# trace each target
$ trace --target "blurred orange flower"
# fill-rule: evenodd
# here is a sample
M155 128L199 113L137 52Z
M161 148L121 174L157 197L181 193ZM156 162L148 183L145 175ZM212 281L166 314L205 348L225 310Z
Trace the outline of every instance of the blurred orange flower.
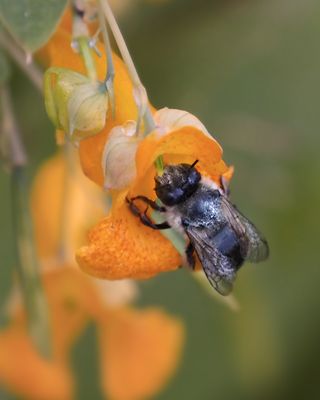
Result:
M62 151L44 162L33 182L31 196L31 209L33 220L37 251L43 265L50 265L55 261L60 250L61 241L64 241L64 250L68 252L62 256L69 262L74 262L74 254L77 248L85 243L85 236L87 229L104 215L107 209L107 202L99 188L84 176L79 165L78 156L76 149L70 148L66 158Z
M90 320L95 321L99 331L101 366L101 385L107 398L122 400L133 400L144 399L158 392L173 374L178 365L184 340L184 326L179 320L156 308L150 308L143 310L134 309L128 306L109 307L103 302L92 281L72 267L61 266L43 275L43 282L48 301L52 334L53 352L52 359L47 361L38 355L27 334L25 312L19 307L14 310L11 323L7 328L0 331L0 382L6 388L29 399L44 400L65 400L73 398L74 385L70 363L70 351L75 341L79 337ZM122 385L124 375L126 379L126 385ZM23 363L16 362L23 358ZM33 384L36 376L37 385Z
M90 182L80 174L77 160L73 158L73 172L68 197L63 192L68 162L61 153L44 163L36 177L31 197L35 220L37 243L42 263L47 267L47 260L56 257L55 268L45 268L42 277L44 288L48 302L52 340L52 359L44 360L36 351L27 333L26 314L19 300L11 301L10 314L11 318L9 326L0 331L0 382L7 390L32 400L68 400L73 398L75 383L70 364L70 352L75 342L90 321L97 325L99 335L101 374L101 385L107 398L130 400L144 399L157 393L174 373L178 365L184 340L184 327L181 321L156 308L151 307L145 310L135 309L127 304L132 298L131 287L120 287L117 282L100 287L101 281L94 280L75 268L70 259L66 264L59 264L57 240L59 233L59 225L56 220L60 220L63 201L67 202L68 233L65 238L71 249L78 243L86 226L89 213L84 211L100 199L101 192ZM101 210L98 205L93 213L98 216ZM127 384L123 386L123 374L126 374ZM24 362L18 364L17 359L23 358ZM33 384L37 378L37 385Z
M13 393L33 400L67 400L72 398L73 385L69 370L62 364L56 361L48 361L38 355L36 350L27 334L25 327L17 326L14 325L0 331L0 386Z
M177 360L179 360L182 348L184 332L182 323L156 308L150 308L143 310L138 310L123 308L114 311L108 316L104 317L103 322L100 326L99 336L102 343L101 349L102 353L102 380L105 391L112 399L121 400L136 400L150 398L164 386L177 367Z

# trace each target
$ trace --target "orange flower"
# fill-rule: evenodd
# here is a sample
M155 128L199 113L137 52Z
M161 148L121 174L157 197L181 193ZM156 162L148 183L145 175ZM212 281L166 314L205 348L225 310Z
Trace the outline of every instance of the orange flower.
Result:
M60 251L59 247L62 234L65 249L68 253L63 256L73 263L75 250L84 243L86 230L103 216L106 206L102 191L94 184L84 177L79 165L76 151L71 148L68 152L69 162L62 152L58 153L43 164L33 183L31 198L31 207L38 255L44 264L52 263Z
M18 302L11 312L11 323L8 328L0 331L0 380L7 389L31 399L48 400L65 400L72 398L73 386L73 380L69 365L69 352L73 343L80 334L90 319L95 318L100 309L100 300L86 277L67 266L60 266L60 268L43 275L44 288L47 298L49 310L52 344L53 349L52 358L48 360L43 359L37 352L28 336L25 311ZM37 378L37 385L33 384ZM21 358L23 362L17 362Z
M108 279L119 279L128 277L139 278L148 278L160 272L172 270L178 268L181 263L181 259L171 243L158 232L142 225L140 221L129 212L125 199L126 196L144 195L155 200L154 183L154 178L156 174L154 163L158 156L163 156L165 164L190 163L199 160L197 167L204 174L208 176L219 184L222 175L230 179L232 171L222 160L222 150L220 146L205 130L201 123L189 114L174 110L160 110L161 116L160 120L165 122L170 129L165 129L161 126L155 131L142 140L138 146L136 154L136 176L128 187L121 191L113 191L113 208L110 214L90 231L88 237L88 245L81 248L77 251L76 256L79 265L85 272L98 277ZM96 160L91 160L91 165L96 164L90 170L91 176L96 182L101 180L101 164ZM85 153L80 152L80 158L86 157ZM179 117L175 122L173 114ZM185 118L185 122L178 121L183 117ZM190 124L184 126L184 122ZM92 144L95 138L91 138Z
M33 400L71 400L75 384L70 366L70 352L74 343L91 320L98 326L101 361L101 385L107 398L126 399L131 400L142 399L156 394L174 373L178 365L184 337L184 327L179 320L157 309L136 310L126 304L136 295L129 282L105 282L96 280L78 270L71 264L60 264L57 256L60 214L63 201L67 203L66 213L68 230L66 236L69 255L82 236L91 209L96 216L101 212L101 208L93 205L100 200L101 191L80 174L76 158L71 158L73 174L68 186L67 197L63 192L65 185L66 162L61 153L44 163L36 177L32 193L32 204L35 221L37 246L41 254L41 263L47 265L48 258L52 260L55 268L46 268L42 276L43 284L48 303L52 344L52 359L46 361L37 352L27 334L26 315L19 301L12 301L10 309L11 321L8 327L0 331L0 384L9 391ZM127 384L124 391L122 373L126 374ZM22 358L25 362L17 364L16 360ZM126 358L122 351L126 348ZM38 385L33 385L36 378Z
M55 361L47 361L39 356L24 328L13 326L0 331L0 386L11 392L28 399L39 400L67 400L72 398L73 386L70 373L65 366Z
M184 339L184 328L179 320L155 308L144 310L135 310L127 306L110 307L105 304L92 280L66 265L42 275L49 307L53 348L53 360L46 361L38 355L27 334L24 310L19 307L14 310L11 325L0 332L0 382L7 389L31 399L42 400L66 400L72 397L74 385L70 368L70 351L74 342L83 331L89 321L95 321L98 327L101 363L101 385L107 398L113 398L119 400L134 400L143 399L155 394L164 386L177 368ZM17 359L23 358L24 363L17 363ZM126 379L126 385L122 385L124 375ZM34 385L35 376L40 382Z
M151 308L144 310L135 310L127 308L115 311L104 319L100 327L100 336L102 343L102 382L105 392L109 394L110 398L118 400L138 400L150 398L164 386L168 379L177 368L177 362L180 358L183 343L184 331L181 322L169 316L162 311L155 308Z

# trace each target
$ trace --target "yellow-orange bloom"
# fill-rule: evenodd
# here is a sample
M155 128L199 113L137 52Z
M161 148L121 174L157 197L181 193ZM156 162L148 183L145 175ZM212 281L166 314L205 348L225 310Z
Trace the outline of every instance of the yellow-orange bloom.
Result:
M13 326L0 331L0 386L11 392L28 399L37 400L68 400L72 398L73 386L72 379L69 371L66 366L56 361L48 361L42 358L38 354L26 332L25 328Z
M102 383L106 393L108 393L111 399L122 400L139 400L149 398L163 388L177 367L177 363L180 359L184 338L184 329L180 321L155 308L149 308L145 310L123 309L115 311L104 319L99 332L102 343Z
M74 383L70 366L70 349L90 320L98 325L101 363L101 385L107 398L113 398L119 400L134 400L143 399L155 394L164 386L175 371L178 365L184 340L184 327L179 320L155 308L144 310L136 310L127 306L109 307L104 303L93 281L73 268L61 265L60 268L47 272L43 276L44 289L48 300L53 353L51 361L40 357L27 334L25 313L20 304L13 309L11 325L0 332L0 383L8 390L32 400L68 400L73 398ZM124 375L126 379L126 385L122 385ZM23 359L23 363L18 363L16 359ZM37 385L33 384L37 378Z
M69 359L68 355L75 340L79 336L89 320L97 317L101 309L99 297L86 277L72 268L61 265L59 268L43 275L43 283L45 292L47 296L52 344L52 358L48 360L43 359L38 353L27 333L26 314L21 304L16 305L12 311L10 326L0 332L0 380L7 389L31 399L40 400L64 400L71 399L74 385L69 365ZM18 363L17 360L24 360Z
M69 254L63 254L70 262L74 260L74 254L76 249L85 243L85 235L88 228L102 217L106 208L102 191L84 176L80 168L76 151L69 148L69 162L62 152L58 153L43 163L34 181L31 194L31 208L34 225L35 236L38 254L43 264L53 263L60 250L59 246L63 239L64 249Z
M111 279L119 279L128 277L139 278L148 278L160 272L172 270L178 268L181 263L180 257L170 242L163 237L160 233L142 225L140 221L129 212L125 199L126 196L144 195L155 200L154 183L154 178L156 174L154 163L158 156L163 156L165 164L174 164L183 162L190 163L199 160L197 168L219 184L222 175L230 178L230 170L222 160L222 150L219 144L206 133L200 130L198 126L183 126L175 130L163 133L156 131L147 136L138 146L136 156L136 177L128 188L119 192L113 192L113 207L112 212L90 231L88 235L88 245L79 249L76 254L77 261L82 269L89 274L102 278ZM101 180L101 166L94 159L95 167L90 169L91 177L97 182ZM87 157L81 151L80 156ZM94 138L90 141L94 143Z

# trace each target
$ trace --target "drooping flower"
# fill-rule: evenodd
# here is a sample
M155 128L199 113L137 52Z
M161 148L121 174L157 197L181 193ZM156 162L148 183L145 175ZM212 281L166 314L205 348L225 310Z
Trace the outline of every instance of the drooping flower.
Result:
M38 354L27 333L25 327L18 326L11 326L0 331L0 386L8 391L16 394L22 398L28 398L34 400L72 400L73 385L69 370L62 364L56 361L50 361L43 358Z
M93 183L85 177L80 169L76 150L69 148L68 153L69 161L61 151L46 161L44 163L37 174L33 183L31 195L31 207L37 248L37 252L43 265L52 265L60 251L60 245L63 240L65 254L63 256L70 263L74 261L74 254L77 248L85 243L85 236L88 228L102 218L108 208L104 193Z
M46 45L38 51L36 57L45 67L54 67L57 69L67 69L71 74L72 70L85 76L86 72L85 66L80 56L71 46L72 40L72 36L70 30L70 14L67 13L62 25L60 25L55 33ZM135 120L137 117L137 109L133 95L133 86L131 82L126 68L123 62L116 53L112 54L115 71L114 87L115 105L115 112L114 116L110 111L106 110L105 126L97 136L101 137L104 141L112 127L123 124L128 120ZM92 52L93 59L95 64L98 80L103 81L105 77L107 65L106 57L102 43L98 41L96 45L98 51L102 54L101 57ZM60 124L65 130L69 122ZM65 110L65 105L61 104L62 110ZM78 113L78 120L82 116ZM66 120L65 117L62 122Z
M174 373L178 365L184 340L184 327L181 321L163 311L153 307L141 310L129 305L136 293L136 288L128 282L104 282L91 278L75 268L71 257L67 259L67 264L59 263L58 251L59 223L64 202L66 202L67 230L65 238L69 256L81 242L89 220L101 213L101 191L81 174L75 158L68 161L60 153L45 163L38 173L33 187L31 203L35 220L37 247L40 253L41 264L49 265L47 261L56 258L51 264L56 268L45 268L42 274L43 283L48 303L52 343L52 358L46 361L38 354L27 333L26 318L25 312L20 301L13 302L10 308L10 325L0 331L0 383L6 389L31 400L68 400L73 398L75 383L70 364L70 353L74 344L90 321L96 324L99 334L101 377L101 386L106 397L121 400L140 400L156 394ZM65 192L66 184L65 175L70 161L72 178L67 185L67 197ZM123 387L123 373L127 374L127 385ZM17 359L24 357L24 363L17 363ZM122 351L126 348L126 358ZM42 381L34 385L36 379Z
M46 360L39 356L27 333L25 313L21 307L16 307L12 313L10 326L0 331L0 383L8 390L32 400L67 400L72 398L75 384L70 364L70 352L74 343L84 330L90 320L98 326L101 364L101 386L107 398L114 398L118 400L137 400L148 398L158 392L173 374L177 368L180 358L184 340L184 327L180 320L159 309L151 307L144 310L135 309L127 305L106 305L92 281L72 267L60 265L60 268L49 271L42 275L49 306L51 333L53 348L52 359ZM126 379L126 385L122 385L124 375ZM23 357L23 362L16 362Z
M160 309L153 308L138 310L125 308L115 311L110 315L105 317L100 327L99 334L102 344L101 348L102 354L102 380L105 391L112 399L123 400L137 400L150 398L164 386L168 379L177 368L177 362L180 358L183 342L183 325L176 319L170 318Z
M220 176L230 179L233 171L222 161L222 150L219 144L212 138L198 119L190 114L177 110L164 109L154 113L154 118L157 123L157 129L138 142L135 158L135 173L125 188L111 190L113 197L113 206L111 212L88 233L88 245L80 248L75 255L80 266L85 272L98 277L108 279L119 279L128 277L137 278L148 278L160 272L172 270L178 268L181 263L181 259L171 243L158 232L142 225L140 221L130 213L125 198L129 196L143 195L152 199L156 198L154 190L154 178L157 172L154 164L156 159L161 156L166 164L191 163L198 159L197 169L220 185ZM90 139L89 150L87 146L88 140L81 142L80 147L80 157L83 168L87 176L97 183L103 184L103 168L101 162L101 157L88 159L88 155L94 147L94 143L102 148L101 137L95 136ZM117 171L117 164L110 166ZM119 171L124 165L118 165Z

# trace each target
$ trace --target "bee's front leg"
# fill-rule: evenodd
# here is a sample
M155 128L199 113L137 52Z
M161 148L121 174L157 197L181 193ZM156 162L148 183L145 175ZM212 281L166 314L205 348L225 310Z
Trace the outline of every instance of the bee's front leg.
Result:
M165 212L166 210L167 209L163 206L158 205L155 201L152 200L145 196L140 195L135 197L134 197L129 200L132 202L134 202L134 200L140 200L147 204L148 205L153 209L160 212Z
M126 200L129 205L130 210L134 215L138 217L143 224L153 229L157 230L168 229L172 227L166 222L156 224L151 220L147 214L148 206L144 212L141 212L139 208L134 204L133 199L126 198Z

